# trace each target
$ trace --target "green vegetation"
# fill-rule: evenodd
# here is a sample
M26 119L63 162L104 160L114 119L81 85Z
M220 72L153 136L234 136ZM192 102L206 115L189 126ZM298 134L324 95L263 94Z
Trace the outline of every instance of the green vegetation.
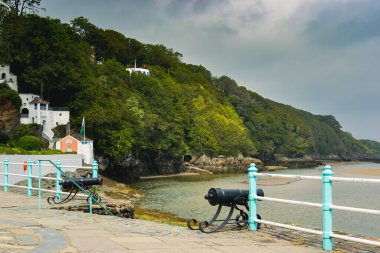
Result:
M1 107L6 106L7 103L11 103L14 106L19 110L21 106L21 99L16 91L15 91L11 89L6 85L2 84L0 84L0 105Z
M21 154L40 155L47 155L60 154L64 154L59 150L30 150L32 151L22 149L22 148L17 147L13 148L0 146L0 154ZM66 154L68 153L63 153Z
M367 147L368 147L369 150L360 158L363 160L367 160L380 162L380 143L375 141L369 140L360 140L361 143Z
M244 87L238 86L235 81L224 76L219 78L215 79L215 84L222 89L237 112L242 119L250 134L250 138L258 149L259 158L265 161L269 161L273 160L275 154L290 157L303 157L307 155L322 159L337 158L347 160L358 159L368 152L368 147L363 143L353 138L351 134L342 131L339 123L332 115L324 116L316 115L285 105L264 98L254 92L248 90Z
M41 139L34 136L31 136L27 135L22 137L18 140L18 146L23 149L29 151L35 150L39 150L41 149L43 144L42 143Z
M210 72L204 67L183 63L181 54L161 45L144 44L115 31L98 28L83 17L76 18L69 24L63 24L58 20L25 13L8 13L1 18L1 30L0 45L7 50L0 50L0 61L10 63L12 72L18 76L20 92L34 92L51 102L51 106L63 106L71 108L71 128L80 128L82 117L86 116L86 136L93 139L97 154L108 158L114 168L118 168L128 156L144 161L152 172L159 167L160 162L181 158L185 153L215 155L235 155L256 156L265 161L272 161L277 154L292 157L302 157L308 154L318 158L338 157L344 159L353 159L363 156L368 150L367 145L354 139L350 134L342 131L340 125L333 116L319 116L268 100L255 93L237 85L234 81L227 77L213 78ZM151 75L131 74L124 69L135 62L150 69ZM6 136L0 136L0 142L20 143L19 139L26 135L34 135L17 129L11 142ZM37 9L40 1L32 1Z

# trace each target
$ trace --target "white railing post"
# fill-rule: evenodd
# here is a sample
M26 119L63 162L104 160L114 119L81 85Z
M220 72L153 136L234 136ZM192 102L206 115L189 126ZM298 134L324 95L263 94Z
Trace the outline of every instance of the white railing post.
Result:
M28 177L28 185L27 190L28 196L32 196L32 163L33 163L31 159L29 159L27 163Z
M257 224L258 223L253 220L257 218L257 201L254 197L257 193L257 179L255 174L258 171L254 163L250 164L249 170L248 168L249 186L248 204L249 206L249 216L248 221L249 225L248 229L252 231L256 231L257 229Z
M4 192L7 192L9 187L8 184L8 177L9 177L8 173L10 172L8 172L9 166L8 168L9 164L9 160L6 158L5 157L4 164L4 187L3 185Z
M62 171L58 170L62 168L62 165L60 160L59 159L56 163L56 167L57 166L59 169L57 169L56 170L56 195L55 195L57 200L61 200L61 184L60 186L61 178L61 172Z
M331 251L333 248L333 243L331 235L332 231L333 218L331 204L332 206L332 182L330 178L333 174L332 169L331 171L331 166L327 165L326 165L322 173L323 192L322 201L322 210L323 212L322 219L323 217L322 224L323 249L327 251Z

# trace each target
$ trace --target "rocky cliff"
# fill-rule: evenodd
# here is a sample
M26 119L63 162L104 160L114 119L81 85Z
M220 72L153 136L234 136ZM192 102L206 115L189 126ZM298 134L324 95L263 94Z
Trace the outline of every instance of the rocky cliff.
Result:
M5 132L9 132L19 123L19 119L20 117L18 109L8 100L2 100L4 101L0 101L0 131Z

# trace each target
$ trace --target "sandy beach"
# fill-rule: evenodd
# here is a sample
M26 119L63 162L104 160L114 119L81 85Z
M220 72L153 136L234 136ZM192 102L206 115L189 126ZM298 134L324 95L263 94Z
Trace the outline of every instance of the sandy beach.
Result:
M361 169L359 170L345 170L337 171L336 174L348 174L361 175L365 175L380 176L380 169Z

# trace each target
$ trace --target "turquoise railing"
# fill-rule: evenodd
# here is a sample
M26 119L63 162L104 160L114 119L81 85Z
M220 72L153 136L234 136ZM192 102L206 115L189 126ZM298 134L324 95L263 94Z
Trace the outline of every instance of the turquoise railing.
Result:
M377 246L380 246L380 242L378 241L368 240L360 238L342 235L333 232L333 219L332 210L339 210L364 213L371 214L380 215L380 211L376 210L339 206L332 204L333 181L363 182L368 183L380 183L380 179L355 178L333 177L333 173L329 165L325 166L321 176L313 176L293 175L258 173L258 169L256 168L255 164L251 164L248 170L249 186L249 194L248 199L249 203L249 230L253 231L257 230L257 223L266 224L291 229L322 236L324 250L329 251L333 250L333 238L335 238ZM256 195L257 183L257 177L260 176L290 178L314 180L318 180L322 181L322 204L318 203L307 202L267 197L261 197ZM270 221L257 219L257 200L263 200L291 204L315 207L322 208L322 231L283 224Z
M33 193L33 189L38 191L38 208L41 208L41 204L42 192L50 192L54 193L56 198L59 200L61 199L61 187L60 183L62 175L68 179L81 191L88 197L89 203L89 212L93 214L93 201L97 204L109 215L113 216L113 214L104 206L87 190L83 187L78 184L73 178L67 175L62 169L62 163L58 160L56 164L50 160L38 160L38 176L33 176L33 166L35 163L30 159L25 163L10 163L8 159L5 159L3 163L3 172L0 172L3 176L3 189L6 193L9 189L9 187L24 188L27 190L27 195L32 197ZM54 166L56 170L56 178L42 176L42 162L47 162ZM14 184L9 184L9 176L23 177L27 177L27 186L22 186ZM42 179L55 180L55 191L44 189L42 189ZM19 165L23 166L27 174L11 173L9 171L9 165ZM92 177L97 179L98 175L98 165L96 161L94 161L91 167L81 167L84 168L88 168L92 170ZM33 188L32 181L33 178L38 178L38 188ZM76 167L74 166L65 166L68 167Z

